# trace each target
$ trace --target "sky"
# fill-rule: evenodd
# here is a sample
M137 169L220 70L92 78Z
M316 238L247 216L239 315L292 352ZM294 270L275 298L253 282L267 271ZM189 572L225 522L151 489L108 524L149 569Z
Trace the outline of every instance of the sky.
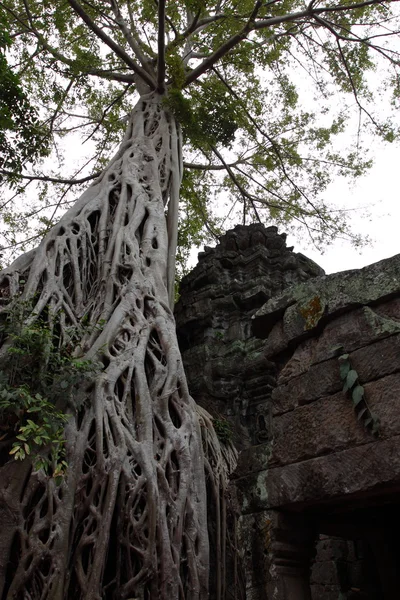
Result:
M352 228L355 232L368 236L371 240L365 247L357 249L352 247L349 243L339 240L326 248L323 254L314 248L302 243L296 237L289 235L287 240L288 246L294 246L294 252L301 252L316 262L328 273L332 273L346 270L359 268L400 253L400 149L399 145L378 144L375 149L374 165L366 176L358 179L354 185L344 180L337 180L330 185L324 196L333 205L338 202L356 210L349 212L349 217L353 221Z
M343 178L335 180L327 189L323 196L331 206L339 205L347 207L352 230L369 238L369 242L361 248L354 248L348 241L338 240L320 251L298 236L289 234L287 238L287 246L294 246L294 252L300 252L313 260L325 270L327 274L354 269L358 269L373 263L400 253L400 144L379 143L371 138L374 147L370 153L375 162L366 175L352 182ZM193 268L197 262L197 253L203 249L198 247L191 252L190 264ZM280 233L285 230L280 228Z

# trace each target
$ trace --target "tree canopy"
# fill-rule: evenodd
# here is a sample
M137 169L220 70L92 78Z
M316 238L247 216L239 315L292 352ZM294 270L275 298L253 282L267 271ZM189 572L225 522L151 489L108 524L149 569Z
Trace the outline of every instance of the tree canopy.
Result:
M3 248L10 249L27 238L33 239L47 230L84 184L97 176L123 135L126 119L139 93L157 89L180 122L183 134L185 171L181 189L180 234L181 260L191 243L219 232L232 215L246 222L257 220L301 224L316 244L339 235L351 235L345 216L332 211L323 201L323 191L335 175L358 176L371 164L360 142L366 129L392 142L399 132L390 109L397 107L400 92L398 44L399 20L396 2L332 0L240 0L185 0L170 3L165 0L56 1L4 0L0 3L0 16L5 32L0 40L2 80L0 162L3 184L11 189L2 204ZM355 119L356 140L344 153L333 140L345 130L349 119ZM32 201L32 182L36 182L37 200ZM23 193L31 201L23 203Z
M173 315L175 250L179 232L182 258L193 239L216 233L231 216L246 222L261 219L281 223L300 222L315 241L346 233L347 221L323 203L322 192L335 173L358 175L369 165L358 143L346 153L336 151L334 142L355 109L357 133L369 128L387 140L395 139L398 130L377 101L379 88L387 105L399 102L398 55L394 37L399 30L396 2L313 0L307 4L298 0L178 0L0 0L2 93L1 175L9 190L2 204L4 249L13 249L24 234L32 244L45 232L42 242L0 272L0 323L1 411L10 425L2 438L2 473L8 473L0 515L4 530L0 538L0 595L5 598L115 598L206 599L213 587L219 600L225 596L227 553L237 557L236 543L228 545L227 522L240 508L231 506L226 487L237 462L237 450L225 435L220 439L212 417L190 397L176 335ZM74 204L80 187L92 183ZM38 200L31 201L33 184L37 186ZM85 157L85 141L92 142ZM59 220L61 210L73 204Z

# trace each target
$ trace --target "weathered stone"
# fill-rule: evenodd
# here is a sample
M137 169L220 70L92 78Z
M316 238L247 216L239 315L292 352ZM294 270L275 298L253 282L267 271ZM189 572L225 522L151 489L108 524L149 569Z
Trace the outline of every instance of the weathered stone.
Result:
M350 360L353 368L358 372L360 381L363 383L382 377L388 374L395 373L400 370L400 335L394 335L387 338L359 349L350 354Z
M282 378L282 372L278 379L278 386L274 391L271 398L273 414L280 414L292 410L297 406L312 402L314 400L324 396L336 393L342 389L343 383L340 378L339 366L337 358L312 366L306 373L289 379L288 383L279 385L284 380L288 380L287 371L285 371L286 377Z
M320 399L281 415L274 416L272 433L273 441L273 449L269 462L269 466L297 462L359 444L369 442L371 438L371 434L358 419L348 394L340 392L338 394ZM380 419L380 435L382 439L395 435L400 434L400 374L394 374L365 385L365 394L370 411Z
M332 586L326 585L315 585L314 583L311 587L312 600L338 600L340 597L340 590L337 585Z
M208 248L197 267L181 281L181 296L175 310L178 335L191 395L214 416L228 418L232 425L235 439L240 448L265 442L268 438L269 408L266 407L275 382L276 365L267 361L263 353L263 341L254 339L251 328L251 317L273 294L280 293L284 288L324 272L317 265L302 255L297 255L285 247L285 236L278 235L276 227L266 228L258 224L247 227L238 226L221 238L215 249Z
M281 467L270 469L263 476L259 472L250 492L251 501L248 505L247 510L251 505L254 510L299 504L312 503L317 504L323 500L346 502L351 507L352 495L366 494L373 495L375 489L377 494L381 488L391 485L399 486L400 460L400 436L380 441L376 441L310 460Z
M234 474L235 479L238 478L244 478L251 473L257 473L261 471L265 471L269 464L269 460L272 452L271 444L265 443L266 444L261 444L244 449L239 455L237 467Z
M273 419L273 440L272 453L269 463L269 467L303 461L318 456L341 450L355 444L365 443L371 441L371 435L357 419L351 401L342 391L338 394L315 401L309 405L298 408Z
M341 538L334 538L321 535L316 545L316 553L315 562L328 562L346 559L354 560L354 557L349 547L349 543Z
M268 321L283 314L290 341L299 338L316 327L322 322L326 322L342 312L351 310L359 306L368 305L391 297L399 292L400 286L400 256L395 256L359 270L343 272L314 279L311 283L297 285L281 295L270 299L256 314L254 318L262 330L262 321Z
M270 568L270 561L268 555L271 543L270 531L271 527L271 515L267 511L252 515L243 515L240 519L239 536L238 543L240 546L241 560L242 566L246 575L246 597L259 597L257 596L248 596L248 590L253 589L259 589L261 585L265 588L267 583L271 577L269 570Z
M179 337L191 393L213 416L230 420L234 443L240 451L237 467L231 485L242 511L237 532L245 574L245 600L336 600L343 589L352 597L351 586L361 590L367 598L397 598L399 578L395 574L393 558L379 536L389 519L370 525L375 509L375 505L400 501L400 255L361 270L323 276L318 266L285 246L285 236L277 234L277 229L254 225L247 228L239 226L222 238L217 248L206 248L199 264L183 281L176 313ZM381 420L378 439L357 418L350 396L342 391L338 357L348 352L351 366L357 372L369 409ZM365 536L380 549L374 559L370 552L365 560L355 555L353 540ZM310 540L318 533L345 536L341 540L318 536L317 551L309 585ZM376 560L383 583L368 574ZM360 505L366 514L355 511Z
M320 562L315 563L311 572L310 583L313 584L322 584L330 586L338 585L338 574L337 569L334 562L330 561Z
M363 307L339 316L334 320L326 324L317 337L310 343L309 339L303 341L299 339L299 344L285 368L282 377L289 378L308 371L311 365L328 360L340 354L339 347L343 348L342 352L350 352L378 340L400 333L400 328L395 321L383 318L370 307ZM264 352L267 357L271 357L293 346L287 335L285 334L283 321L279 321L274 327L264 346Z

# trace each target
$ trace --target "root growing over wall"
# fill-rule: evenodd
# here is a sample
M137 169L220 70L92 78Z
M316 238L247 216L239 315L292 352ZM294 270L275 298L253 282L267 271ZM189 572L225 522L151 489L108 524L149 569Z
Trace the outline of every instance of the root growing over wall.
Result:
M177 203L181 174L180 135L173 117L166 111L157 95L143 97L135 107L121 148L100 177L53 228L37 249L24 255L0 274L1 312L7 312L16 300L33 303L27 322L41 319L53 327L60 344L69 344L71 328L82 333L74 353L87 359L100 360L103 366L90 385L86 384L61 407L71 415L65 430L68 473L61 486L42 472L34 472L28 460L21 463L9 459L0 470L3 490L0 496L0 518L5 524L0 543L0 597L7 600L120 599L207 599L209 560L205 466L213 482L215 498L223 496L229 468L221 465L235 462L233 449L224 455L206 414L199 412L189 394L176 338L174 321L167 294L171 286L171 258L175 241L168 237L165 214L166 204L177 219ZM203 458L200 420L213 442L210 460Z

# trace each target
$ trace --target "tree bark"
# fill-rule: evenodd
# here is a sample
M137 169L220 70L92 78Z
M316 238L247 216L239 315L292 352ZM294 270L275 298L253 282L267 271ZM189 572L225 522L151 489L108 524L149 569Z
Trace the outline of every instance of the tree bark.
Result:
M179 127L156 94L142 97L133 111L123 143L108 167L48 234L37 249L21 257L0 275L4 312L16 301L32 300L33 308L27 320L46 319L57 331L62 344L69 344L71 329L82 332L75 355L103 362L103 369L73 397L65 400L65 409L71 416L65 429L68 472L61 486L42 472L34 472L28 463L9 460L0 471L1 481L5 483L0 512L0 522L8 522L9 533L0 537L0 596L4 599L44 600L122 598L151 599L207 599L209 559L204 464L199 417L188 390L176 338L174 320L168 300L168 251L176 242L168 237L165 213L168 199L178 194L181 172Z

